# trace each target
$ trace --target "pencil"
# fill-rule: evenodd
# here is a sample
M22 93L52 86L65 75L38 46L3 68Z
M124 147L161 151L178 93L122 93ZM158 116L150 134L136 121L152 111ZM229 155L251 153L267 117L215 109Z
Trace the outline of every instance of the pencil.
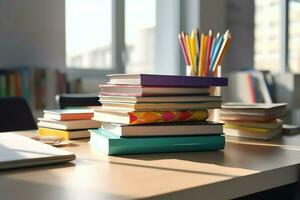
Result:
M208 37L203 34L201 34L201 41L200 54L200 58L198 68L198 76L202 76L204 73L204 64L206 53L207 39Z
M223 40L223 36L221 36L216 43L212 57L210 65L210 71L213 72L213 68L218 54L220 50Z
M188 56L190 61L190 65L192 69L192 73L193 71L193 60L192 59L190 45L189 40L189 36L187 35L185 35L185 41L187 49Z
M210 65L210 55L212 43L212 32L210 29L208 36L207 49L205 62L204 67L205 71L204 69L204 76L208 76L209 69Z
M214 64L212 71L215 72L217 68L217 66L221 63L228 48L231 42L231 35L228 30L227 30L225 34L224 35L223 43L218 55Z
M184 42L182 37L180 33L178 37L180 45L182 52L186 65L189 65L190 64L188 59L186 50Z

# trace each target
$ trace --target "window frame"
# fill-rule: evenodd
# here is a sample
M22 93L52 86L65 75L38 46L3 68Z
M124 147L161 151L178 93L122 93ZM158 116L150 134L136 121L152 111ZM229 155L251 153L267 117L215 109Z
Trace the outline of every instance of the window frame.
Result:
M100 66L96 66L100 69L92 68L83 69L77 66L66 67L66 71L69 77L84 77L95 78L104 77L107 75L105 74L124 73L125 71L125 65L123 55L125 52L125 42L124 38L125 28L125 1L112 0L112 16L111 14L112 22L112 27L111 50L111 54L112 52L111 61L112 64L111 69L101 69Z

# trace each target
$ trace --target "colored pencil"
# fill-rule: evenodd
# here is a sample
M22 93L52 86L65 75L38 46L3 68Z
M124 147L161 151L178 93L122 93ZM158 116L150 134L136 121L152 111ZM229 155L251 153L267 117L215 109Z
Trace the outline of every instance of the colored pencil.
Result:
M182 37L180 33L178 37L180 45L184 58L186 65L190 65L186 50L184 42Z
M231 33L230 35L229 31L226 31L225 35L224 33L224 38L222 46L217 57L212 71L214 72L219 64L221 63L227 50L229 45L231 42Z
M204 72L204 76L208 76L209 69L210 65L210 55L212 43L212 32L210 29L208 36L207 49L205 63L204 68L205 68Z

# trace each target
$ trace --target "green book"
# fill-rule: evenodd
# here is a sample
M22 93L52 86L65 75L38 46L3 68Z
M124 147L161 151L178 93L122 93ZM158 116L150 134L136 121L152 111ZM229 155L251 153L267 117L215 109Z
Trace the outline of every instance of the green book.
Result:
M198 151L208 151L224 149L225 141L225 137L217 133L214 135L187 136L175 136L143 137L138 137L124 138L117 136L112 133L102 129L90 129L90 144L95 148L108 155L135 154L152 153L175 152Z

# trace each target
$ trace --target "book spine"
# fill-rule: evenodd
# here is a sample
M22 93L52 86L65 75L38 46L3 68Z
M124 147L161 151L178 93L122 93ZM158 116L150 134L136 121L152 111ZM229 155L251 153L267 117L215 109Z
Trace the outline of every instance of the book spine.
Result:
M130 121L129 122L130 125L137 124L157 123L174 122L195 121L203 121L207 119L208 117L208 111L206 110L201 110L199 111L159 111L139 112L132 112L128 113Z
M116 140L112 140L109 144L108 155L136 154L151 153L158 153L177 152L181 152L204 151L210 151L224 149L225 141L224 136L219 135L217 136L211 136L191 137L179 137L167 138L169 137L164 138L160 137L161 138L155 138L151 139L151 138L146 139L133 138L125 140L120 141Z

